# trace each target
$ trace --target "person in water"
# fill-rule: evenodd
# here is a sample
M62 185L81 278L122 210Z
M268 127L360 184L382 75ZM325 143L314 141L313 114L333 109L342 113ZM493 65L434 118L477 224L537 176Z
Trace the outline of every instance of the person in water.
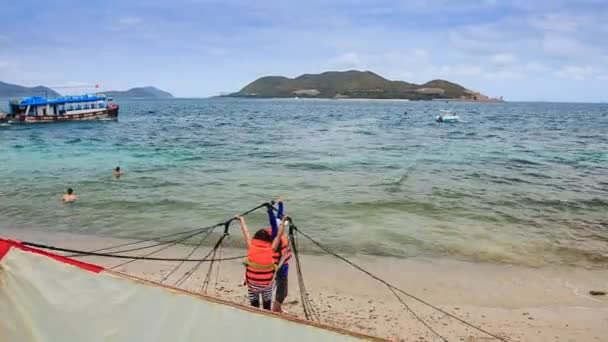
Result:
M274 211L270 209L268 211L270 226L271 227L266 230L270 232L273 239L277 237L280 237L278 248L273 254L273 259L278 268L275 280L276 284L275 301L274 300L272 311L277 312L283 312L282 305L288 293L288 277L289 265L288 263L292 254L288 239L284 234L278 232L278 224L284 217L284 205L282 199L278 198L276 202L277 206L277 214L275 219Z
M67 191L67 193L63 195L62 200L64 202L73 202L77 200L78 199L76 195L74 193L72 188L68 188Z
M246 263L245 281L251 306L260 308L260 295L262 298L262 305L264 310L271 310L273 283L277 266L274 261L273 256L279 245L281 235L283 235L285 222L289 217L284 216L279 225L277 236L273 239L270 233L265 229L258 230L251 239L245 220L242 216L236 216L239 221L244 238L247 244L248 251Z
M121 171L121 170L120 166L118 166L114 169L113 174L113 176L118 179L119 178L124 174Z

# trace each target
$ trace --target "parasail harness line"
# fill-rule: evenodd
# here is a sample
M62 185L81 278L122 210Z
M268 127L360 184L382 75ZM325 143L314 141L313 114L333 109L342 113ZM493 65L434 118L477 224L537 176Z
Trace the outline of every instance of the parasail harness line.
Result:
M190 237L197 235L198 233L207 231L216 227L222 224L216 224L214 225L190 230L147 239L143 240L106 247L93 250L86 252L78 253L71 255L66 255L66 257L76 257L94 255L89 253L95 253L108 250L150 242L158 242L157 244L135 248L129 249L110 252L106 252L105 254L117 254L151 248L159 246L173 242L174 240L170 240L162 242L157 241L170 237L178 236L183 234L192 233Z
M208 261L212 263L216 261L215 257L215 253L219 246L221 245L225 238L230 235L225 231L223 235L222 234L215 244L212 249L202 260L198 262L193 266L177 280L174 284L177 287L181 286L185 281L195 273L204 261ZM227 228L232 220L228 220L225 224ZM213 258L210 261L209 257L213 254ZM211 269L212 264L209 268Z
M212 260L204 259L195 259L173 258L148 257L127 255L117 255L102 253L86 252L88 256L95 256L111 258L126 259L131 259L153 261L186 262L209 262ZM31 242L19 241L24 245L37 248L61 252L68 253L82 253L86 251L64 248L57 247ZM226 261L233 260L242 259L246 256L234 256L232 257L225 257L220 261ZM214 260L219 262L219 259Z
M169 248L187 240L194 236L204 233L206 231L201 231L194 234L191 234L176 240L171 241L171 242L166 244L162 247L145 254L143 257L147 257L154 254L158 253ZM133 262L137 261L137 259L133 259L116 265L109 268L111 269L115 269L119 267L124 266ZM209 233L213 231L215 227L214 227L210 229L209 228Z
M196 246L185 256L184 260L183 260L178 264L166 275L161 279L160 283L162 283L165 281L182 266L185 262L185 260L189 259L202 245L212 233L214 229L211 229L204 235ZM203 261L198 261L201 262Z
M56 247L30 242L21 242L25 245L45 249L76 254L73 256L97 256L115 258L130 259L130 260L112 267L116 268L138 260L175 261L180 262L160 282L164 282L182 266L184 262L197 262L178 279L174 284L179 287L199 269L203 262L211 262L200 291L206 291L209 285L214 263L218 261L216 284L219 277L219 261L241 259L245 256L221 258L216 258L217 252L221 247L224 240L230 236L229 232L230 224L236 218L232 218L224 222L202 228L124 244L113 246L91 251L83 251ZM430 331L443 341L448 342L447 338L441 335L428 324L407 305L400 295L404 295L471 328L503 342L508 342L507 338L501 337L467 321L399 288L374 274L348 259L334 252L298 228L289 217L289 241L295 260L298 277L298 282L303 309L306 319L320 321L320 317L310 298L305 286L300 260L297 235L300 234L310 241L324 252L341 260L354 268L386 286L405 308L409 312ZM149 256L203 233L206 233L187 255L185 258L158 258ZM189 259L194 253L212 233L216 228L224 225L224 231L207 255L201 259ZM153 241L167 237L178 236L184 234L188 234L177 239L145 247L106 253L99 253L100 251L107 250ZM155 247L164 245L164 246L142 256L122 255L118 253ZM265 207L271 210L278 210L273 206L266 202L241 214L241 216L247 215L261 208ZM282 266L284 261L283 256L279 260L278 267Z
M123 259L157 261L184 262L212 262L208 258L208 256L201 259L188 259L193 253L184 258L170 258L150 257L150 255L157 253L179 243L206 232L204 239L208 237L215 228L228 225L235 219L232 218L227 221L204 227L147 239L116 245L106 247L89 251L58 247L49 245L26 241L21 241L22 244L33 247L72 254L66 255L68 257L79 257L94 256ZM179 238L158 243L153 245L112 252L101 252L109 250L153 241L157 241L165 238L178 236L183 234L189 234ZM156 247L164 245L170 245L144 255L124 255L120 253ZM263 203L240 214L245 216L261 208L267 207L268 203ZM219 259L214 259L214 261L223 261L241 259L246 256L236 256ZM117 265L112 268L118 267L122 265Z
M320 316L317 309L316 309L311 300L308 292L305 285L300 262L299 251L296 234L297 228L293 223L290 217L289 219L289 234L288 234L292 252L294 256L296 267L297 274L298 278L298 284L300 292L300 296L305 317L308 320L314 320L320 323L321 319Z
M414 317L428 328L432 332L444 341L448 341L446 338L439 334L418 316L403 300L398 294L398 292L416 301L441 313L459 322L491 337L499 341L508 342L506 338L499 336L488 331L463 319L440 308L418 297L403 290L383 279L344 257L332 251L327 247L317 241L309 235L303 232L294 225L293 226L293 220L291 223L295 231L309 240L327 254L331 255L341 260L377 281L387 286L400 302L405 306L407 310L413 313Z

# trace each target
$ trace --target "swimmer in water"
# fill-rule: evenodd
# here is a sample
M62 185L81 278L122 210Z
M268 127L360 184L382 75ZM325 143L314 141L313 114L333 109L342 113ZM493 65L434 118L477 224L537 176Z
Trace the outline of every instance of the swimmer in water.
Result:
M67 190L67 194L63 195L62 200L64 202L73 202L77 200L78 199L76 195L73 193L73 189L72 188L68 188Z
M120 167L118 166L114 169L113 174L113 176L118 179L119 178L121 177L123 173L121 171Z

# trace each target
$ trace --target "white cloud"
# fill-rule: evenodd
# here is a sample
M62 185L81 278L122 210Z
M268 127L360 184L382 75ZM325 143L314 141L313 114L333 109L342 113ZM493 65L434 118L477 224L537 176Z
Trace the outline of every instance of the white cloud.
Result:
M350 53L345 53L338 56L334 57L329 60L329 64L335 67L342 69L362 69L363 64L361 59L358 54L353 52L348 52Z
M57 88L69 88L88 87L92 85L89 83L78 81L69 81L60 84L52 85L52 87Z
M24 74L21 69L19 64L13 61L9 60L0 60L0 80L10 82L16 82L20 81L23 74Z
M535 61L533 61L525 64L524 69L525 71L533 73L537 73L535 72L541 73L546 72L550 70L550 68L543 64Z
M595 77L599 80L604 81L608 81L608 74L600 74L602 75L598 75Z
M593 73L594 69L590 66L567 66L555 72L555 76L565 79L576 80L584 80Z
M155 2L155 6L131 4L119 14L99 13L98 20L80 30L73 30L73 25L57 22L56 16L49 14L47 22L41 22L39 27L47 27L49 32L21 31L13 24L0 29L0 42L6 34L11 40L0 53L0 61L9 58L22 64L24 73L31 69L35 79L0 64L0 79L54 84L74 79L88 80L82 61L74 56L90 55L105 62L100 66L118 88L127 88L132 83L149 83L151 78L160 86L166 85L180 95L195 94L203 91L232 90L260 74L281 74L289 76L328 70L367 69L391 79L423 83L434 78L445 78L485 92L501 94L514 98L521 96L533 97L542 83L546 98L562 99L568 78L583 78L601 85L608 73L608 44L604 44L608 31L608 0L581 0L584 4L567 0L461 0L361 1L340 0L332 2L314 0L303 7L289 2L263 2L239 1L234 4L213 0L194 5L188 0L177 10L168 2ZM31 33L43 40L50 35L64 37L66 48L58 50L55 59L38 60L33 49L45 50L46 46L15 43ZM223 72L230 76L224 83L198 87L192 75ZM114 44L101 52L94 42L75 38L102 35L112 29ZM88 7L72 4L75 17L90 21ZM41 75L43 70L58 70L52 81ZM569 96L590 96L586 90L578 89ZM159 53L156 46L161 39L166 48ZM145 65L141 64L141 55L147 56ZM175 74L186 75L176 82ZM151 76L149 68L159 70ZM165 63L176 58L180 63ZM70 78L64 79L68 66ZM588 73L586 66L593 68L593 73ZM291 37L287 39L275 39L279 36Z
M226 56L228 53L229 52L225 49L217 47L207 47L206 50L207 53L214 56Z
M0 61L0 69L6 69L10 68L13 64L5 61Z
M130 27L139 25L142 21L142 19L138 17L130 16L125 16L127 17L122 17L119 19L119 23L124 26L126 27Z
M593 47L589 46L577 39L564 36L545 36L542 42L542 48L544 52L554 57L569 58L573 58L577 59L585 55L595 55L595 50Z
M576 30L579 26L578 22L578 18L571 16L563 14L549 14L539 17L534 17L529 20L530 25L535 28L543 30L547 30L565 32L571 32Z
M412 79L414 77L414 73L409 71L403 71L400 76L402 76L402 80L403 80L407 81Z
M520 80L525 78L524 74L518 71L512 70L497 70L499 71L494 71L488 72L483 75L484 78L490 80Z
M431 66L428 73L430 77L443 77L466 76L478 76L484 73L481 67L474 65L444 65L442 66Z
M515 63L517 59L515 55L508 53L499 53L492 55L490 58L490 62L494 64L501 65L509 65Z
M112 22L104 27L107 29L113 31L121 31L131 29L136 29L142 25L143 21L140 17L130 16L123 16Z
M426 60L428 58L429 54L429 53L427 50L419 48L415 48L417 49L414 49L414 56L418 59L422 60Z

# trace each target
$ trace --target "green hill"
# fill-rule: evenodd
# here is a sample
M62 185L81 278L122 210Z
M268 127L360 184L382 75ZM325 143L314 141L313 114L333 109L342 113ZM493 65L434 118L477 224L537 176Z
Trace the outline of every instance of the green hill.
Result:
M60 95L57 92L49 88L42 86L30 87L26 87L18 85L2 82L0 80L0 98L24 97L37 96L42 96L55 97Z
M154 87L140 87L134 88L124 91L108 91L103 93L109 97L122 98L133 98L156 99L162 99L173 98L173 95L167 92L161 90Z
M34 96L57 97L62 95L52 89L43 86L31 87L26 87L18 85L6 83L0 81L0 98L13 98ZM104 92L107 96L119 98L141 98L148 99L173 98L173 95L169 93L156 88L148 86L150 87L140 87L134 88L124 91L110 91Z
M420 100L440 98L453 99L453 98L472 99L473 92L457 84L444 80L434 80L421 85L400 81L391 81L370 71L360 71L353 70L342 72L332 71L316 74L305 74L292 79L280 76L270 76L262 77L247 85L240 91L226 96L235 97L257 97L261 98L286 97L347 98L392 99L403 99Z

